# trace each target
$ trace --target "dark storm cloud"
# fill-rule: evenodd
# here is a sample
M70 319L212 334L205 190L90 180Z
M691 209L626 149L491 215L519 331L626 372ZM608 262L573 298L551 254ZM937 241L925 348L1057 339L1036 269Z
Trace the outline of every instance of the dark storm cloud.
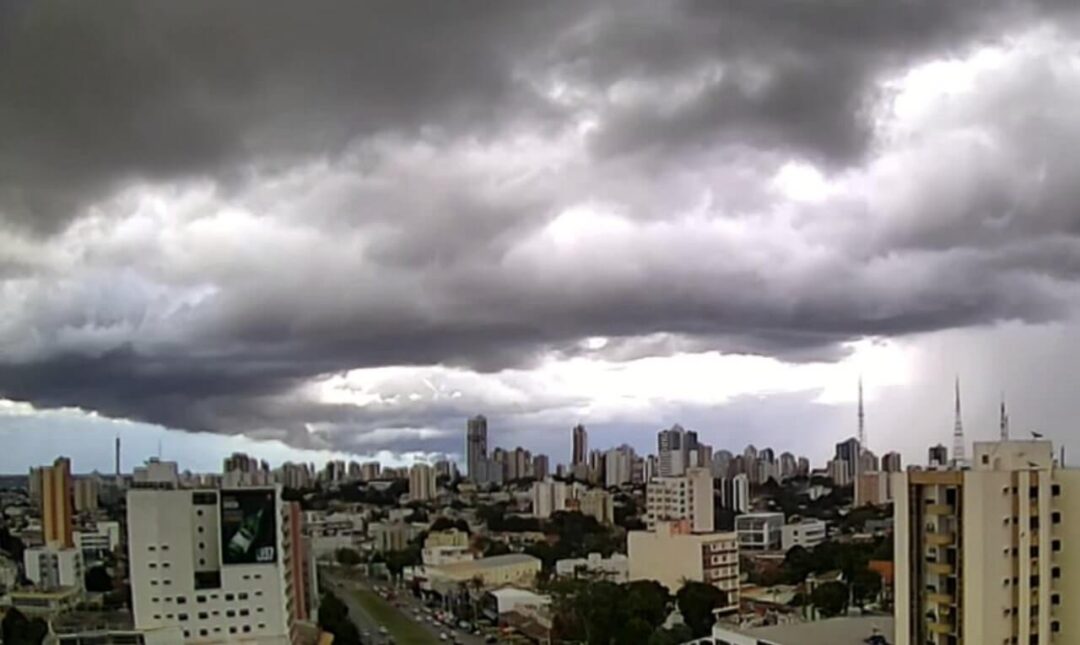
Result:
M1075 85L1034 64L1023 66L986 101L920 129L925 144L884 142L874 123L883 79L941 56L962 56L1053 16L1034 5L1002 2L778 3L745 1L698 3L304 3L38 3L0 6L0 216L0 272L8 314L0 322L0 395L49 407L70 406L190 430L281 436L295 445L357 447L380 429L452 428L484 402L478 398L358 406L317 401L305 389L315 379L363 367L448 365L481 371L539 368L550 356L588 356L615 361L711 350L769 355L789 361L838 360L849 341L1019 320L1037 322L1064 318L1074 301L1069 284L1080 261L1075 231ZM812 204L792 203L771 184L778 169L793 158L880 182L882 189ZM525 417L582 403L529 391L534 403L512 404ZM950 139L957 122L982 127L994 146L964 148ZM876 178L873 159L910 145L899 177ZM590 335L612 339L596 351L580 345ZM405 434L396 447L421 447L422 437Z

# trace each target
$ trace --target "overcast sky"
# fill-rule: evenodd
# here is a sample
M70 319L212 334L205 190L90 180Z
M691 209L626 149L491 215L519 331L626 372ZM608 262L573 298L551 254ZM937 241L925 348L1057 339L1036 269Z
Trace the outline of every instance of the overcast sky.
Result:
M223 455L238 448L272 460L322 460L332 454L400 461L462 450L465 418L484 412L493 444L527 447L565 461L574 423L589 426L594 447L625 443L652 450L657 430L678 421L718 447L740 450L748 442L810 455L817 465L855 428L856 381L864 376L871 448L923 461L928 443L951 443L953 378L961 377L968 440L996 436L998 403L1005 394L1017 434L1035 429L1078 451L1080 294L1080 50L1074 1L945 0L892 2L765 0L561 2L0 2L0 444L0 471L16 472L65 452L79 470L112 469L112 437L125 437L125 471L157 450L197 469L217 469Z

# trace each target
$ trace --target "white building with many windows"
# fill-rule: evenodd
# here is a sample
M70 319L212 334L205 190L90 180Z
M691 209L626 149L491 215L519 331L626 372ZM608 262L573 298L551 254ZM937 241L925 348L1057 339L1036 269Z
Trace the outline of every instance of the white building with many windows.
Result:
M690 520L693 532L712 532L714 528L713 480L709 468L688 468L684 477L657 477L648 483L646 491L646 525L651 529L659 522L685 519Z
M827 536L827 525L823 520L807 518L797 522L782 526L782 548L785 552L796 546L810 549L824 542Z
M290 559L292 555L290 516L280 498L280 488L247 488L230 490L132 489L127 496L131 587L135 628L146 631L179 626L185 643L207 643L245 641L277 645L290 644L292 595L303 582L295 579Z
M36 586L45 589L72 588L82 590L84 586L84 575L85 571L81 551L75 548L37 547L26 549L24 553L24 568L26 577Z

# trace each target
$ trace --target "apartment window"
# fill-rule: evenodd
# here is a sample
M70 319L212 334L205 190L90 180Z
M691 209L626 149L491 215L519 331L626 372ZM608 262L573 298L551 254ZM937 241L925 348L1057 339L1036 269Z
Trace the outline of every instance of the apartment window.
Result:
M232 618L236 616L235 611L230 609L226 611L226 617Z
M199 509L196 511L196 515L200 517L202 517L204 513L203 514L203 510Z
M183 632L183 636L186 638L190 638L191 635L189 631L188 630L184 630Z
M156 579L151 579L150 582L151 586L157 586L158 582Z
M1060 579L1061 575L1061 571L1060 567L1053 567L1051 571L1052 573L1052 578L1055 579Z
M199 560L199 565L201 566L205 566L205 559L201 558Z
M1038 516L1034 516L1030 518L1030 528L1033 529L1038 529L1039 527L1039 520Z
M1052 551L1055 552L1059 552L1061 549L1061 541L1058 539L1056 539L1052 541Z
M151 602L155 603L159 602L159 598L157 597L151 597Z
M257 613L263 613L264 609L263 607L259 607L256 609Z
M158 614L154 614L152 619L159 620L161 619L161 616Z
M171 566L169 562L165 562L163 563L162 564L162 568L170 568L170 566Z
M234 600L234 595L230 593L226 593L224 597L224 600L230 602Z
M220 633L221 631L221 627L214 627L213 630L216 633Z
M1033 558L1038 557L1039 551L1039 550L1038 546L1031 546L1029 550L1029 555Z
M981 456L981 458L982 464L987 465L989 464L989 456L985 454Z
M231 634L235 634L236 632L236 627L234 626L230 626L229 629L229 633Z
M248 598L248 593L244 592L242 592L238 594L238 600L247 600Z
M205 603L206 601L206 596L202 595L197 595L195 600L199 603Z
M249 615L249 610L245 608L239 610L239 614L241 617L245 617Z
M1061 513L1057 511L1052 512L1052 523L1055 524L1059 524L1061 521Z
M149 562L151 563L148 563L149 568L153 569L157 568L157 563L153 562Z
M1051 624L1051 631L1055 633L1061 632L1060 631L1060 623L1057 621L1052 621Z
M1031 486L1029 489L1029 497L1033 499L1037 499L1038 495L1038 487L1036 486Z
M263 623L259 623L258 626L259 629L265 629L266 625Z
M259 597L263 595L263 592L261 591L255 591L254 594L257 597Z
M1059 496L1061 492L1061 488L1059 484L1052 484L1051 488L1051 492L1052 496Z
M1033 589L1034 588L1039 586L1039 576L1037 575L1032 575L1030 578L1030 585Z
M1055 606L1060 605L1060 594L1052 594L1051 599L1051 603Z
M208 635L208 630L204 628L202 629L200 629L200 636L202 636L204 637Z
M247 574L245 574L242 576L243 580L250 580L250 576Z
M169 550L169 546L167 544L164 544L160 546L162 551L167 551Z
M171 580L167 579L166 578L163 582L163 585L167 586L171 586Z
M245 625L241 628L244 633L248 633L252 630L251 629L250 625Z
M253 577L255 580L259 580L262 578L261 574L254 574Z
M187 621L189 616L185 613L180 613L182 614L177 614L177 620L182 621Z
M149 551L155 551L156 549L157 548L153 545L148 546L148 548Z
M199 611L198 616L200 620L206 620L210 617L209 616L207 612L200 612Z
M201 534L202 533L204 532L204 527L200 526L197 527L197 532Z
M182 596L177 596L174 601L178 604L186 604L186 597Z

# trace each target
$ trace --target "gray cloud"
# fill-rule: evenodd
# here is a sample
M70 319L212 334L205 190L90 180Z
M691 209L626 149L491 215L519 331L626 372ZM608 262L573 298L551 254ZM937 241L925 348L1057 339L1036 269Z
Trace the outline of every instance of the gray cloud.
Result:
M5 5L0 24L0 242L0 396L193 430L281 437L295 445L355 447L386 429L453 428L483 400L475 397L366 408L311 398L314 380L364 367L447 365L490 373L581 356L614 361L710 350L767 355L791 362L840 360L860 337L892 337L1016 321L1035 323L1068 319L1075 303L1077 146L1080 129L1072 115L1080 78L1054 67L1052 33L1034 37L1038 48L980 76L972 93L903 122L915 132L891 132L887 81L934 59L969 56L979 45L1006 47L1042 23L1070 29L1051 3L766 3L748 2L449 6L444 3L339 5L330 14L307 5L145 3L90 8L78 3ZM775 177L790 162L815 164L841 192L806 202L786 196ZM582 402L531 390L504 411L537 428L562 427L553 416ZM421 434L402 432L399 450L431 445ZM601 350L581 346L589 335L611 339Z

